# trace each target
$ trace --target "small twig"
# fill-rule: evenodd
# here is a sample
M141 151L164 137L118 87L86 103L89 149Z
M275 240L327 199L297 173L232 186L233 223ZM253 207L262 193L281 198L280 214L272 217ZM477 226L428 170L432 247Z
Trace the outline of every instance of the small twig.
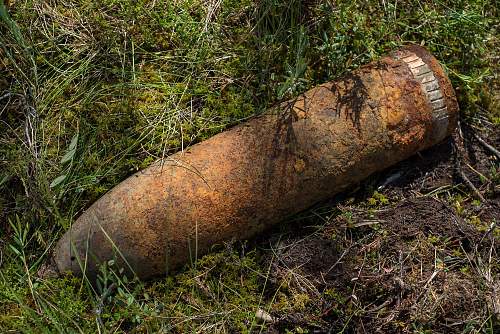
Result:
M486 200L479 191L468 178L460 167L459 166L458 172L460 176L466 184L474 193L481 202L486 203Z
M472 167L470 164L466 163L467 167L477 174L479 176L485 180L489 182L490 182L490 179Z
M483 195L479 191L464 173L461 164L462 160L466 160L465 157L465 150L463 141L463 137L460 126L459 124L458 131L458 137L460 138L454 140L455 148L457 153L456 160L456 168L457 172L462 179L465 183L473 192L476 196L481 202L485 203L487 202Z
M491 231L494 231L497 226L496 227L496 222L492 222L488 230L488 231L485 232L478 243L479 246L485 238L491 233L493 232Z
M426 282L423 288L424 289L418 296L415 301L415 304L419 302L419 301L422 297L426 291L427 290L425 290L435 277L439 272L439 270L435 270Z
M331 270L332 270L341 262L343 258L349 250L349 248L347 248L341 255L337 261L330 267L326 273L327 274L329 274Z
M385 220L363 220L357 223L351 224L340 225L341 228L356 228L364 226L368 226L383 223L385 223Z
M492 153L500 160L500 151L495 148L482 139L479 135L475 134L474 135L474 136L479 142L480 143Z
M4 94L5 95L0 96L0 101L8 97L10 97L15 94L8 92Z
M382 309L387 306L393 302L393 298L391 297L385 301L380 305L374 307L366 311L368 313L373 313L378 311Z
M461 321L456 319L446 318L443 320L448 321L453 321L453 323L444 326L451 327L459 325L462 325L477 319L480 317L476 317L474 318L463 320Z

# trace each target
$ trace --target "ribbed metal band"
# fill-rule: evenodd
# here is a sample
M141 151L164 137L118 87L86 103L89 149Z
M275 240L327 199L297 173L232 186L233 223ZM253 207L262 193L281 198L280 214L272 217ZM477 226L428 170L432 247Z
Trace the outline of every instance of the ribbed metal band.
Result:
M446 137L449 121L449 115L444 97L439 83L430 67L419 57L411 52L407 51L403 53L396 55L396 58L405 62L416 80L420 82L422 90L426 96L429 103L432 109L432 113L435 135L441 139Z

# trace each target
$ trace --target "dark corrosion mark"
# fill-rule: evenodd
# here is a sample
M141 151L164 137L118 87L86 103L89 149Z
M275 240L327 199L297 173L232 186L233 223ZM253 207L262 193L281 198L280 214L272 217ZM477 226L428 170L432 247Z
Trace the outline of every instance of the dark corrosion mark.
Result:
M340 117L343 110L345 112L346 118L351 120L352 124L356 127L358 131L361 131L360 116L367 97L368 95L367 90L362 79L356 74L350 74L345 78L346 86L343 93L339 90L337 84L332 84L331 90L336 96L336 101L335 112L337 117Z

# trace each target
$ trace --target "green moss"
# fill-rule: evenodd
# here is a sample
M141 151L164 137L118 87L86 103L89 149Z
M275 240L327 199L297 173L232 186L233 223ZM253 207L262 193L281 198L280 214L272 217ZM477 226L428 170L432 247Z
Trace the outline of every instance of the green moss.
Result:
M210 315L212 322L227 322L227 329L238 332L247 332L252 325L252 319L258 307L262 281L261 269L256 262L256 254L252 252L242 257L230 249L205 256L196 262L196 266L189 268L186 272L168 278L162 282L157 282L151 291L151 295L154 300L162 304L162 310L159 315L176 319L182 319L194 317L192 322L174 321L171 326L179 332L189 332L194 330L206 319L204 315ZM154 319L148 323L149 328L154 329L159 325Z

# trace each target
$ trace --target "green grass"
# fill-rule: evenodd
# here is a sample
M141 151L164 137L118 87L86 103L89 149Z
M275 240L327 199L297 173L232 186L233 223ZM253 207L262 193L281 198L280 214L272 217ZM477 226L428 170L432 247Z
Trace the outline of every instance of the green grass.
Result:
M219 250L201 259L195 268L187 267L180 274L151 282L128 281L113 269L113 264L103 268L101 286L94 289L78 278L38 279L35 274L57 240L79 214L94 201L127 176L156 160L209 137L315 85L333 79L408 42L424 44L445 66L458 93L463 120L474 124L480 115L496 125L500 124L498 88L499 10L496 0L450 1L371 1L228 0L220 1L182 0L131 0L13 1L10 8L0 1L0 331L40 332L243 332L264 330L254 316L257 309L285 312L298 309L313 316L317 311L312 303L282 282L268 283L268 270L259 259L270 252L252 248L243 253L232 249ZM386 198L378 193L373 197L375 205ZM350 310L343 311L347 327Z

